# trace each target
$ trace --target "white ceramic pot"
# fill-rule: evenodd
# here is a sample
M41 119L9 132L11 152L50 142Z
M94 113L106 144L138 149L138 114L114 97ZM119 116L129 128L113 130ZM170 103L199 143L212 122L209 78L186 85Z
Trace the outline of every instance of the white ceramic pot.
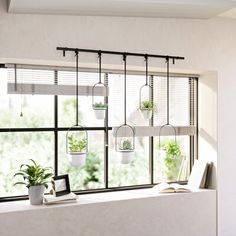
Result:
M106 109L94 109L94 111L96 118L100 120L105 119Z
M39 205L43 204L43 199L45 188L43 185L38 185L40 186L30 186L28 189L29 198L31 206L32 205Z
M84 165L85 163L86 157L86 153L82 152L84 153L80 152L82 153L69 153L68 155L70 164L72 165L70 166L79 167L80 167Z
M144 119L151 119L152 117L152 115L153 111L149 109L142 109L141 111Z
M134 151L121 151L121 163L124 164L129 164L132 160L134 156Z

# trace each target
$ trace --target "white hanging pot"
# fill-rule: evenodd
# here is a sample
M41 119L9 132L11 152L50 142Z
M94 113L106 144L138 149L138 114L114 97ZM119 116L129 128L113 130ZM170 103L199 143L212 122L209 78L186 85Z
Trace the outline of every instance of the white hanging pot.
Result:
M67 154L69 159L69 161L71 165L71 166L76 167L80 167L84 165L86 160L86 153L84 152L78 152L76 153L71 153Z
M100 120L105 119L106 109L94 109L94 111L96 118Z
M132 161L134 156L134 152L133 150L131 151L124 151L124 150L120 152L121 154L121 163L124 164L128 164Z
M165 160L164 159L166 155L166 149L164 148L160 148L158 151L158 158L160 158L161 160Z
M151 119L152 117L153 111L150 109L141 109L142 114L144 119Z
M29 198L31 206L32 205L39 205L43 204L43 199L45 188L43 185L39 185L37 186L30 186L28 189Z

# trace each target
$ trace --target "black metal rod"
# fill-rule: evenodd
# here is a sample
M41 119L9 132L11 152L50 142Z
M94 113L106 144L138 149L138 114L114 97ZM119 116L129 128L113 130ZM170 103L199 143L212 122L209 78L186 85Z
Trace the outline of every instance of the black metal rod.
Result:
M145 57L146 69L146 84L144 85L148 85L148 57L146 53Z
M126 121L126 78L127 68L126 57L127 59L126 54L123 54L124 68L124 122L125 126L127 122Z
M58 129L57 131L58 125L58 95L54 95L54 128L55 126L54 135L54 148L55 152L54 155L54 175L57 176L58 174ZM54 84L57 85L58 83L58 71L54 71Z
M78 51L75 51L76 61L76 124L78 127Z
M85 49L76 48L60 47L55 48L58 50L65 51L80 52L93 53L97 53L101 52L103 54L123 55L126 54L128 56L145 57L146 54L148 57L159 58L167 58L179 60L183 60L185 59L184 57L176 56L164 55L152 54L134 53L128 52L110 51L103 50Z
M102 68L101 63L102 65L101 58L101 52L98 52L99 64L99 83L101 83L101 70Z
M169 125L169 58L166 58L167 68L167 125Z

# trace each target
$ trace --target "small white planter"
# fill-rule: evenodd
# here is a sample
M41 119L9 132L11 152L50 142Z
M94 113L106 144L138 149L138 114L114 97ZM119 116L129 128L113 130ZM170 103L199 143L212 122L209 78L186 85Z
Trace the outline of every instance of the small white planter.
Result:
M120 150L121 156L121 163L124 164L129 164L133 159L134 155L134 151L132 150L133 151L128 151L122 150L121 152Z
M69 159L69 161L71 165L72 166L76 167L80 167L84 165L85 163L86 157L86 153L82 152L84 153L80 152L82 153L71 153L67 154Z
M30 186L28 189L29 198L31 206L32 205L39 205L43 204L43 199L45 188L43 185L38 185L40 186Z
M144 119L151 119L152 117L153 111L149 109L141 109L141 113L142 113Z
M106 109L94 109L94 111L96 118L100 120L105 119Z

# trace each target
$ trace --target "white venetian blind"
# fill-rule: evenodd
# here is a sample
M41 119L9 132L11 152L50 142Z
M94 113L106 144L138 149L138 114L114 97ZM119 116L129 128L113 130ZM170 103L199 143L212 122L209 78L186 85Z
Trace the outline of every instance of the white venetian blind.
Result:
M186 126L190 125L190 105L189 88L190 90L189 83L189 78L176 78L170 77L170 100L169 98L170 103L169 108L170 120L170 124L177 126ZM167 100L166 81L166 77L156 77L156 75L153 79L154 95L154 102L157 107L157 111L154 116L154 125L159 126L167 123Z
M76 75L76 71L62 71L32 68L22 68L18 65L17 68L12 67L8 68L8 93L13 94L28 94L51 95L75 95ZM87 96L92 95L92 88L94 84L98 82L99 77L98 73L86 72L79 72L78 75L79 95L83 96ZM100 96L104 95L104 88L99 88L95 90L95 95ZM102 73L102 78L104 76Z

